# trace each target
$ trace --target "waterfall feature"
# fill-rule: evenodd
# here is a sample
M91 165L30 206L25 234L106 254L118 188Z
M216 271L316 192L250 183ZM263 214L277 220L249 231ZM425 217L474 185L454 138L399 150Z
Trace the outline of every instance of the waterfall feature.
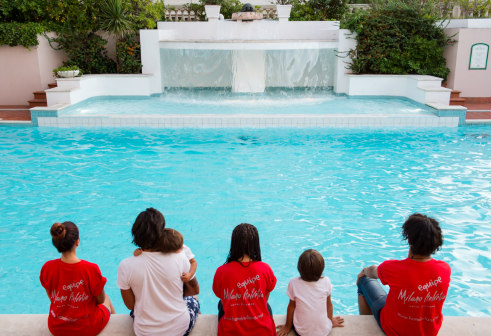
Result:
M231 88L232 92L249 92L253 93L264 92L266 87L283 87L287 88L304 87L314 87L323 88L332 86L335 57L334 49L291 49L265 50L255 49L249 50L173 49L161 49L162 89L175 87L198 88L202 87Z
M281 22L269 20L260 20L252 22L219 21L215 22L159 22L157 31L153 36L158 36L157 41L160 62L155 62L153 51L148 53L148 58L142 48L142 61L145 65L144 70L149 69L149 73L156 73L162 89L177 87L196 88L227 88L234 92L261 92L270 87L314 87L323 88L333 86L336 64L336 54L339 22Z
M264 92L266 83L266 59L264 50L234 50L232 54L233 63L232 72L233 76L232 83L232 92L248 92L253 93Z

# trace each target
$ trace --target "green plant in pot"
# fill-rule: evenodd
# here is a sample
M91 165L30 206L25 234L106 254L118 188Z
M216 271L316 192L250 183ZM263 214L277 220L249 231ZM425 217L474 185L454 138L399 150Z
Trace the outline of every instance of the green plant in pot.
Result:
M61 66L54 69L53 70L53 74L55 77L62 78L72 78L77 77L82 75L82 71L79 67L75 65L70 65L72 66Z

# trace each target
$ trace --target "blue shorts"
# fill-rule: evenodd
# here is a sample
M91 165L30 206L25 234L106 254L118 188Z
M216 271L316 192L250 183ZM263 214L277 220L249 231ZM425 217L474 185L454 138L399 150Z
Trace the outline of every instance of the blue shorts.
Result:
M185 295L184 300L187 306L188 311L190 316L190 320L188 329L184 335L185 336L189 335L195 324L200 310L200 306L199 302L197 298L193 296L186 296Z
M380 319L380 313L382 309L385 305L387 294L380 284L378 280L370 278L364 276L359 279L358 284L358 295L362 295L365 299L373 314L378 324L382 330Z

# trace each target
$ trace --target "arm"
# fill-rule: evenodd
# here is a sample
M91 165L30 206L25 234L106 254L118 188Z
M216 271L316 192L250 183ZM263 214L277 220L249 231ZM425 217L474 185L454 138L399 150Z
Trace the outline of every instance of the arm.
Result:
M121 289L121 294L123 301L128 309L133 310L135 305L135 296L133 292L130 287L130 289L126 290Z
M97 297L96 295L96 300L97 304L103 304L105 301L105 297L106 297L104 289L103 288L101 292Z
M357 285L359 279L364 276L375 279L378 279L377 265L373 265L368 267L363 268L361 272L358 274L357 281Z
M289 333L292 328L293 322L293 318L294 312L296 305L294 300L290 300L289 304L287 308L287 312L285 325L278 325L278 328L282 328L277 332L277 336L285 336Z
M327 306L327 314L332 323L332 327L344 327L343 322L344 324L344 319L338 316L334 317L333 316L333 307L331 299L331 298L330 294L327 298L326 302Z
M193 258L189 260L190 264L190 268L189 272L185 273L182 274L181 279L184 282L189 282L194 276L196 272L197 268L197 263L195 259Z
M184 296L193 296L199 294L199 284L195 276L193 279L192 279L188 282L184 282L184 288L185 286L184 292Z

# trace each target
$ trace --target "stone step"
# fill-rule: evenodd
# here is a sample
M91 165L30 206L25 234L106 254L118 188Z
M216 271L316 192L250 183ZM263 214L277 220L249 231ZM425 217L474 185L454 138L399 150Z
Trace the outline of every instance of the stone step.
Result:
M44 91L36 91L34 92L33 92L35 100L36 99L42 99L46 100L46 92Z
M457 90L452 90L451 94L451 98L459 98L460 96L461 91Z
M465 103L465 98L460 98L460 97L458 98L451 98L450 100L450 104L448 105L461 105Z
M57 87L57 83L52 83L48 84L49 89L50 88L54 88Z
M48 107L46 99L33 99L28 101L29 105L30 108L37 107Z

